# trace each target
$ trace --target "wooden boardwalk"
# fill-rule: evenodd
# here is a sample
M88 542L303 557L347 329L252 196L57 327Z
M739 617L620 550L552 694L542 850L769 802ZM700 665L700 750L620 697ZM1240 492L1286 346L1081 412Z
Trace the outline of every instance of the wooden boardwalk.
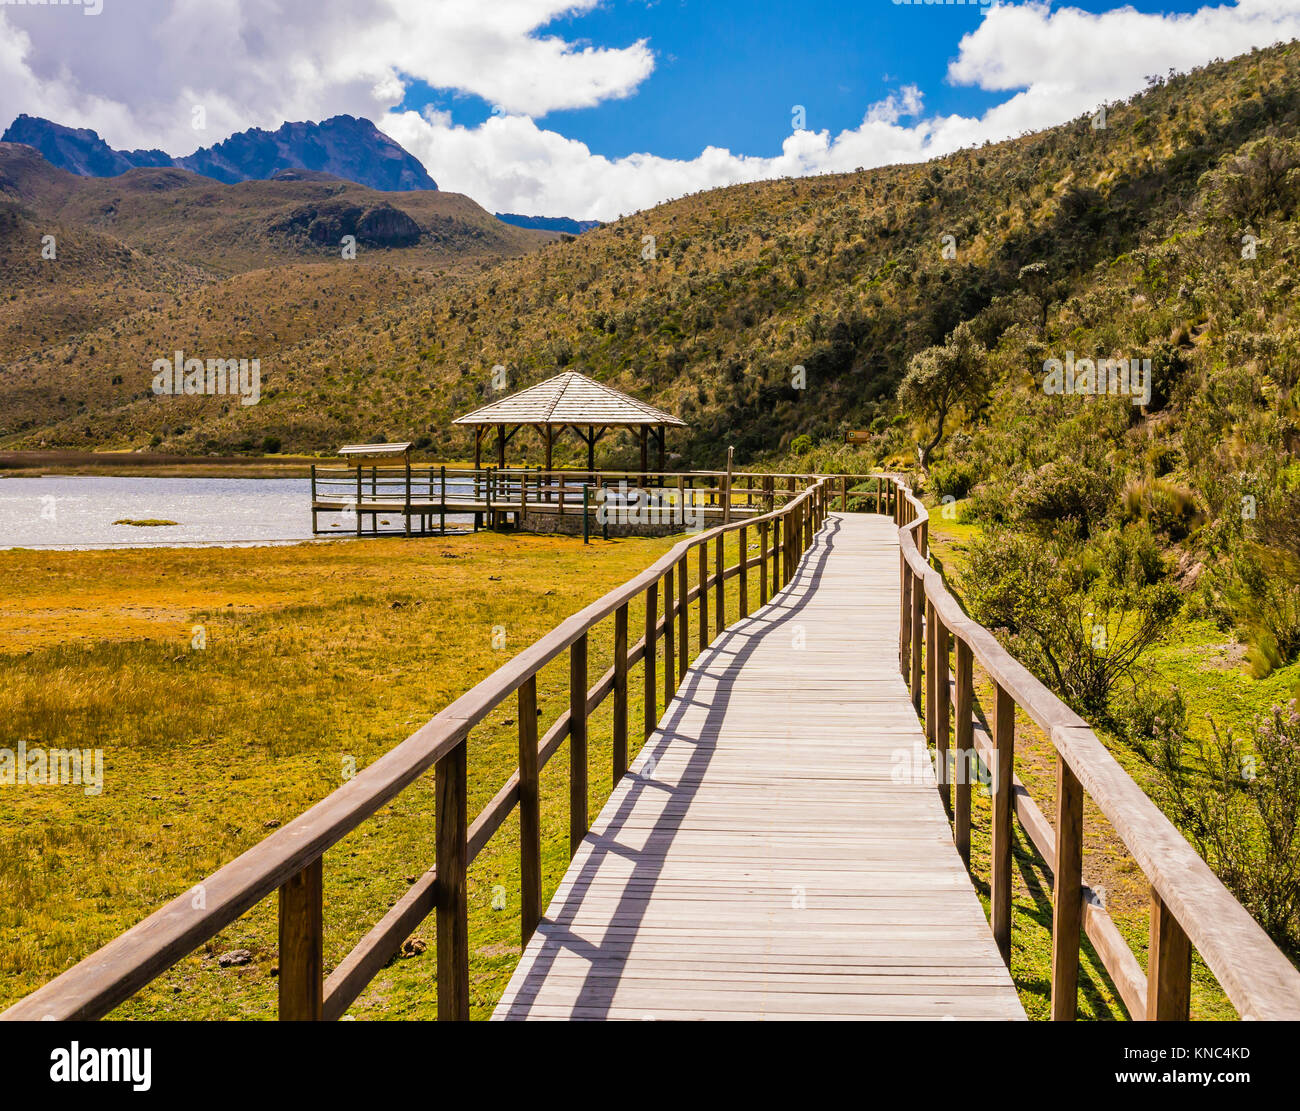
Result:
M750 618L727 629L695 663L644 749L593 823L494 1013L495 1019L1021 1019L1025 1016L976 894L956 851L898 663L899 555L895 522L875 515L831 516L787 589Z

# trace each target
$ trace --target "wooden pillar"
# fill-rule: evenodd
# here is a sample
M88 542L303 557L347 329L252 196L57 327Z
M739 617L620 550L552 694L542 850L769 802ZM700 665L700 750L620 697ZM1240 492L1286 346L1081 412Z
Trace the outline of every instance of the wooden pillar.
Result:
M689 649L689 615L687 602L688 594L688 579L689 569L687 559L684 554L677 564L678 588L677 618L678 624L678 676L679 682L684 679L688 667Z
M1082 906L1082 867L1083 795L1081 785L1063 757L1057 754L1057 813L1055 850L1053 868L1054 878L1052 936L1051 1006L1053 1021L1072 1021L1076 1018Z
M645 738L649 738L657 724L656 660L658 611L658 580L647 587L645 597L645 638L644 667L644 710L643 721Z
M674 571L671 567L664 577L663 583L664 647L664 707L665 713L675 693L676 679L675 627L674 622Z
M281 1021L318 1021L322 1019L323 989L323 930L322 859L318 858L279 887L278 926L278 1014Z
M593 481L594 472L595 472L594 457L595 435L594 426L589 426L587 438L587 458L588 482Z
M497 425L497 465L499 469L505 469L505 452L506 444L505 425Z
M716 631L717 635L721 635L726 626L725 583L725 544L726 534L717 536L715 555L715 609Z
M662 475L666 468L666 427L660 426L657 430L658 470Z
M707 649L709 643L708 628L708 568L707 557L708 540L702 540L698 548L699 578L698 594L699 612L699 644L701 653Z
M1190 984L1191 946L1186 934L1157 892L1152 888L1151 901L1148 960L1147 1019L1153 1021L1187 1021L1190 1014Z
M1011 695L998 684L996 694L992 780L991 855L991 925L995 941L1006 964L1010 963L1011 940L1012 843L1014 751L1014 722L1015 704Z
M969 870L970 860L971 776L975 765L973 747L973 700L972 653L968 644L959 638L956 643L955 773L954 796L954 841L960 857Z
M463 739L435 765L436 797L436 903L437 1019L464 1021L469 1019L469 945L467 921L467 740Z
M519 788L521 896L521 942L525 947L540 921L542 910L542 898L540 852L540 825L536 677L531 675L520 687L518 693Z
M747 526L742 525L739 531L739 548L740 552L739 565L739 615L742 620L749 616L748 577L748 531Z
M935 699L935 712L934 739L937 765L940 771L939 790L946 812L951 813L951 761L949 748L951 704L949 649L950 640L948 630L932 609L934 654L933 660Z
M759 565L760 579L760 605L766 605L768 598L768 577L767 572L769 523L765 520L759 523L760 539L760 561Z
M648 426L641 425L639 434L640 446L640 477L639 484L644 488L648 482Z
M570 845L571 857L575 854L585 835L588 825L588 757L587 734L587 634L583 633L571 646L570 651Z
M925 595L924 581L919 575L913 574L911 580L910 645L910 686L913 705L919 716L922 711L923 695L922 656L925 633L923 622Z

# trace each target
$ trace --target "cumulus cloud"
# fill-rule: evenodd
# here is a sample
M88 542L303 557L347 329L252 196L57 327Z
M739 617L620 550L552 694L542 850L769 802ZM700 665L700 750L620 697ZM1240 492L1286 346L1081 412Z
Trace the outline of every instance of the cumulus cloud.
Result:
M538 117L560 109L584 108L631 94L654 70L653 52L643 40L612 49L581 45L541 30L558 17L592 10L601 0L291 0L104 0L102 13L91 18L74 6L0 6L0 116L8 120L22 111L97 130L115 147L159 147L180 156L254 125L273 129L286 120L319 119L342 112L376 119L402 100L410 80L481 97L505 111ZM205 107L207 130L196 134L192 127L194 105Z
M103 15L87 19L76 7L0 7L0 119L23 111L98 130L115 147L157 146L180 155L250 126L275 127L287 119L319 119L342 112L367 116L421 159L441 186L470 195L490 210L607 219L697 190L772 177L803 175L917 160L1058 123L1142 89L1148 74L1179 70L1300 36L1300 0L1244 0L1182 14L1141 13L1128 6L1098 13L1041 3L995 3L960 41L946 77L950 83L1009 95L979 116L926 115L921 89L906 84L865 109L861 124L838 133L798 131L785 138L778 153L746 154L710 146L693 159L667 159L646 152L610 159L536 121L553 110L586 107L633 94L654 70L652 46L643 40L612 48L587 46L543 30L559 16L590 11L602 0L466 0L104 0ZM482 97L498 109L478 127L458 126L448 113L399 110L408 80ZM924 32L931 8L914 4L896 9ZM206 107L208 131L192 132L193 105Z
M1242 0L1234 4L1169 15L1139 13L1130 6L1095 14L1072 8L1052 9L1047 3L996 4L988 8L979 26L961 39L948 71L949 83L1014 94L978 116L924 115L921 90L909 84L867 108L861 125L838 133L798 131L785 139L779 155L749 156L711 147L692 160L670 160L643 153L611 160L526 118L492 119L473 129L456 126L446 114L393 113L379 125L428 164L433 176L447 188L467 193L495 210L609 219L690 192L742 182L923 160L987 140L996 141L1056 124L1143 89L1148 75L1186 69L1300 36L1300 0ZM902 8L909 17L924 21L928 7Z

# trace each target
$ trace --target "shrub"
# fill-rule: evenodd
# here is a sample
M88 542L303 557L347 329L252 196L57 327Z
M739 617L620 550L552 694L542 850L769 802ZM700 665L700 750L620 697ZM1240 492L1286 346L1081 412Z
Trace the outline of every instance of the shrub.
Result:
M263 454L278 454L281 450L282 444L280 438L272 435L267 435L262 442L262 450Z
M1083 714L1108 715L1111 693L1121 681L1130 680L1138 657L1161 637L1181 605L1181 596L1170 583L1144 587L1134 584L1117 585L1084 571L1061 544L996 529L971 544L968 574L962 581L973 616L984 624L1003 630L1010 650Z
M1294 700L1285 708L1278 706L1253 724L1253 746L1249 749L1228 730L1223 732L1211 720L1209 736L1194 741L1193 767L1188 766L1186 737L1173 736L1155 754L1154 765L1159 777L1159 799L1230 890L1278 943L1294 946L1300 939L1300 772L1300 720Z
M1131 480L1125 484L1122 496L1123 516L1126 521L1146 520L1154 531L1162 533L1175 542L1184 539L1204 521L1204 515L1198 505L1194 494L1189 488L1165 478L1144 478Z
M1017 520L1044 530L1055 531L1058 526L1065 525L1085 538L1105 516L1113 496L1113 489L1108 479L1089 467L1077 467L1053 461L1044 465L1027 477L1013 494L1012 512Z
M936 496L940 498L947 496L960 500L966 497L978 480L979 475L974 463L965 460L945 461L936 464L929 473L930 484Z

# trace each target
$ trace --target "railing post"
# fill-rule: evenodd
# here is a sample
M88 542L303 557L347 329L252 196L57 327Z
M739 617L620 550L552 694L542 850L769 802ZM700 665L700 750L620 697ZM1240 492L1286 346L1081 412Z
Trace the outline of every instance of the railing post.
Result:
M775 595L780 592L782 583L781 576L782 526L782 518L778 517L772 520L772 585L771 594Z
M939 769L939 790L945 810L951 814L951 799L952 761L949 747L951 702L949 652L950 639L947 628L931 607L932 635L934 650L931 665L934 675L935 704L933 737L936 750L936 762Z
M748 537L747 526L742 525L739 531L739 548L740 552L739 565L739 617L743 619L749 616L748 579Z
M588 825L588 756L587 733L587 696L588 654L587 634L583 633L570 647L570 689L569 693L570 727L570 844L571 856L576 853L586 833Z
M717 635L721 635L726 625L725 586L725 546L726 534L722 534L717 537L715 555L715 607L716 631Z
M968 869L970 864L971 777L974 769L972 659L971 648L959 637L956 642L956 684L955 733L954 840L959 855Z
M278 912L278 1014L281 1021L318 1021L322 1019L323 985L323 934L322 859L318 857L280 886Z
M628 770L628 605L625 601L615 612L614 650L613 727L613 782L617 783Z
M436 899L437 1011L439 1020L466 1021L469 1017L469 946L467 920L467 739L463 739L435 765L436 799Z
M1147 1019L1151 1021L1187 1021L1190 1015L1190 983L1191 945L1183 929L1153 887L1151 891L1151 903L1148 960Z
M910 685L913 705L918 715L922 712L923 696L922 661L923 643L927 633L923 626L924 607L926 595L924 581L920 575L913 574L911 586L910 653Z
M766 605L768 598L768 564L769 522L763 521L759 523L760 541L760 565L759 569L760 575L760 606Z
M674 572L671 567L664 577L663 583L664 647L664 707L665 713L675 694L676 663L674 612Z
M677 562L678 590L677 620L678 624L678 681L683 681L688 667L689 649L689 612L687 603L688 595L688 578L689 570L687 557L685 555Z
M519 791L521 902L521 944L526 946L540 921L542 906L540 846L539 768L536 683L535 674L524 681L518 691Z
M1081 785L1064 758L1057 753L1057 812L1055 849L1053 866L1054 882L1053 902L1051 1007L1053 1021L1071 1021L1076 1019L1080 941L1082 922L1082 855L1083 797Z
M904 554L900 551L901 575L900 604L900 642L899 655L901 674L906 682L909 678L911 627L911 612L912 570Z
M991 861L991 923L995 940L1006 964L1010 964L1011 930L1012 843L1015 703L1011 695L997 683L994 728L994 767L990 769L992 778Z
M708 541L703 539L698 548L699 580L697 599L699 606L699 647L701 654L707 649L709 641L708 632L708 589L707 585L708 569L707 553Z
M649 738L654 731L657 721L656 658L658 606L658 581L648 585L646 590L645 617L644 688L644 737Z
M938 738L936 717L938 692L936 679L937 639L934 632L935 622L935 613L933 603L927 596L925 603L925 641L924 645L925 657L924 677L925 687L925 703L924 730L927 744L935 747L937 753Z

